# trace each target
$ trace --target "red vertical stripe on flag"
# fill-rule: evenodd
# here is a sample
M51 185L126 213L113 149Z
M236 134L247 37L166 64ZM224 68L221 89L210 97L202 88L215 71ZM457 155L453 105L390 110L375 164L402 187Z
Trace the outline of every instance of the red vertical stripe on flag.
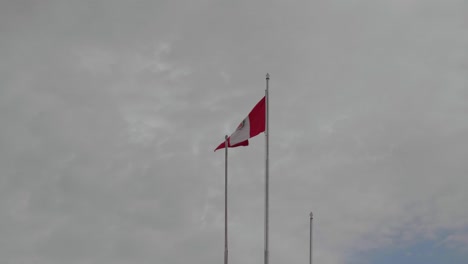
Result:
M265 131L266 117L265 97L263 97L255 106L249 114L250 126L250 138L251 138Z

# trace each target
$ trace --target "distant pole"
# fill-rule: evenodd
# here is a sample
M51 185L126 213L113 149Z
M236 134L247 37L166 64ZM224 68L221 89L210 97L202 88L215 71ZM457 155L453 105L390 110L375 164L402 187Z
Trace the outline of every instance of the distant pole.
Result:
M312 229L313 225L313 214L311 211L310 216L310 241L309 258L309 264L312 264L312 245L313 241L312 236L313 232L312 234L313 227Z
M266 116L265 121L266 119L265 130L266 147L265 172L265 241L264 264L268 264L269 258L268 244L269 238L269 233L268 235L269 229L269 82L270 76L267 72L266 77L266 87L265 91L266 111Z
M228 202L227 204L228 196L228 190L227 186L228 182L227 176L228 178L228 137L226 134L225 139L225 207L225 224L224 222L225 227L225 231L224 252L224 264L228 264L228 229L227 225L228 213Z

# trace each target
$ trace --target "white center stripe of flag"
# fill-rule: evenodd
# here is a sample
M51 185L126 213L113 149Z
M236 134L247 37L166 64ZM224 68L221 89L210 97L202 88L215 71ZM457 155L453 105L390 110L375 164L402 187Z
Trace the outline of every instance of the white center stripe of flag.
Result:
M246 117L236 130L230 137L230 144L233 145L234 145L249 139L250 137L250 124L249 117Z

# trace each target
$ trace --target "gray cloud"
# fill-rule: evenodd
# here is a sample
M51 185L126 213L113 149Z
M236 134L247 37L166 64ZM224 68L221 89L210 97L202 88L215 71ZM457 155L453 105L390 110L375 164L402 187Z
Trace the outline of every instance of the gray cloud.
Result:
M286 2L138 1L130 3L126 1L13 1L0 3L0 123L0 211L0 256L9 263L147 263L216 262L222 260L223 222L223 154L212 151L263 95L265 72L271 73L271 262L306 262L308 255L308 212L315 212L315 258L322 263L346 263L345 258L359 258L360 253L420 239L437 239L441 231L449 232L441 244L466 249L467 210L466 179L467 88L467 5L462 1L299 1ZM263 257L263 180L264 138L260 136L251 140L250 147L230 150L230 263L259 263Z

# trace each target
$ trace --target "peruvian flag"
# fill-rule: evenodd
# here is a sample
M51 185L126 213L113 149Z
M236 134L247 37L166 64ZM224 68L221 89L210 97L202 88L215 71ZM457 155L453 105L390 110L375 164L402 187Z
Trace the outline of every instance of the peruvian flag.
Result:
M255 106L249 114L238 126L236 130L228 139L228 147L232 148L242 146L248 146L249 144L248 139L253 137L265 131L266 115L266 111L265 97L263 97ZM214 151L225 148L225 142L222 142Z

